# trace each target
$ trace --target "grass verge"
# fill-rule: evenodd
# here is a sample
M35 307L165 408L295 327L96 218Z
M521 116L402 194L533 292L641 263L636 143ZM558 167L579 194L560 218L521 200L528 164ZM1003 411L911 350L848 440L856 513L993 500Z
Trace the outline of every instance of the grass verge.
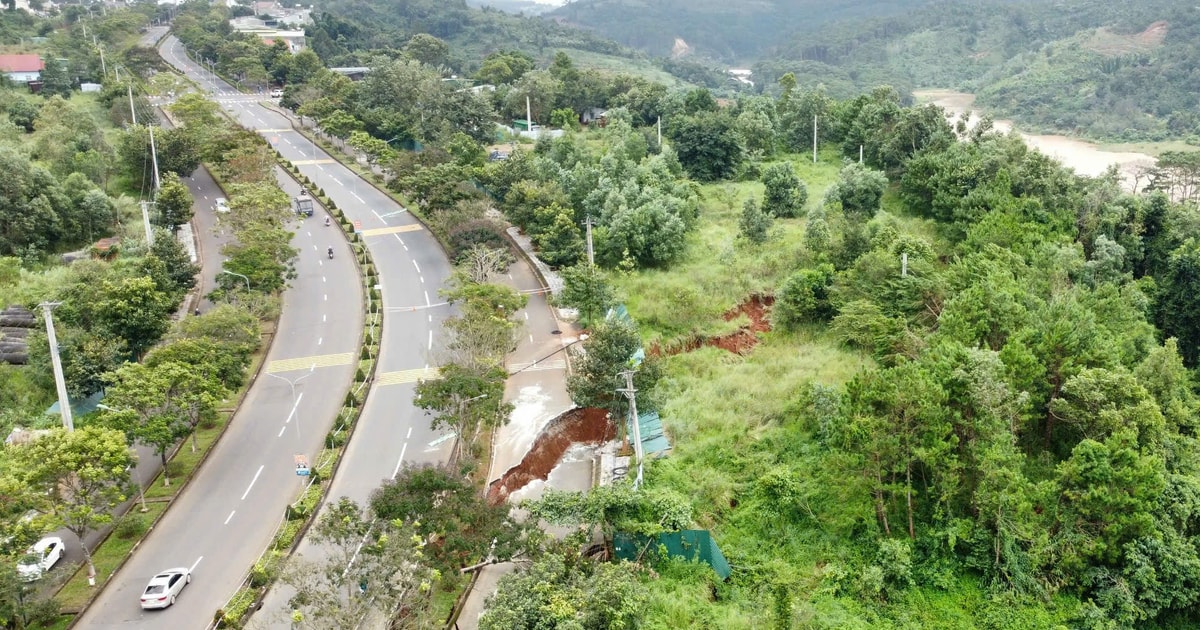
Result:
M115 536L109 536L92 553L98 585L110 577L140 541L142 537L125 539ZM99 587L88 587L86 563L82 565L63 586L57 596L62 608L68 610L82 610ZM169 504L162 502L147 502L148 513L140 513L132 509L130 513L143 515L149 522L155 522L166 510Z

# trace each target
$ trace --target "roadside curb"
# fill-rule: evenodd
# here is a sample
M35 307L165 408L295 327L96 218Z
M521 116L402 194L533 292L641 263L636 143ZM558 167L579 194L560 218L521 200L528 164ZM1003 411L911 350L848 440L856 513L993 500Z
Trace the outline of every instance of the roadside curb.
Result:
M420 224L425 231L432 235L447 260L451 260L447 246L435 231L431 229L426 221L420 214L413 211L392 196L393 194L378 184L371 178L361 176L354 168L347 164L345 154L340 152L331 153L321 146L317 145L323 151L343 166L351 171L358 178L399 205ZM260 102L260 106L283 116L287 119L295 132L300 134L316 144L317 140L310 137L310 131L302 125L298 128L293 115L285 109L269 102Z
M351 415L340 425L331 426L327 431L325 450L336 448L332 468L303 490L298 498L286 508L280 525L272 535L271 542L246 573L235 592L215 614L206 628L243 628L261 606L277 577L273 575L268 577L265 585L257 587L251 586L256 568L262 565L264 557L273 551L279 552L275 545L293 507L304 500L313 485L318 485L318 498L287 547L276 561L276 567L290 559L319 514L328 496L329 482L337 473L340 468L346 448L353 436L369 397L379 363L378 356L383 328L383 309L381 304L372 312L374 286L368 285L369 275L364 272L363 264L375 265L364 240L351 230L348 233L343 223L345 216L328 198L314 193L313 199L329 216L337 218L339 230L354 253L354 262L362 289L360 318L361 334L356 363L361 362L364 350L372 357L372 364L360 383L354 374L344 395L343 404L334 419L335 423L346 409L345 400L354 398L357 391L365 390L361 403L352 408ZM312 186L291 170L295 166L272 147L276 160L276 166L299 186L312 190ZM241 615L230 618L230 604L246 591L254 595ZM344 426L347 436L342 444L330 448L328 435ZM379 317L378 326L372 335L368 326L369 319L377 313ZM365 256L367 263L360 263L359 253ZM320 464L315 461L311 464L315 472Z
M186 492L191 482L203 469L208 459L221 442L232 424L250 390L257 381L267 362L266 358L269 354L275 340L278 323L276 318L269 332L260 331L260 336L269 337L264 341L262 360L247 381L220 432L203 454L190 475L181 480L174 497L167 499L167 508L157 516L131 549L106 578L98 585L80 610L72 612L68 610L62 614L74 614L72 621L66 626L68 629L76 626L82 614L109 586L128 561L154 529L169 512L172 505ZM172 450L171 461L187 441L186 437ZM112 533L112 529L92 548L97 548L108 540ZM137 502L132 500L129 506L120 516L125 517ZM79 568L72 578L80 571L86 570L86 563ZM161 467L151 481L151 485L161 472Z

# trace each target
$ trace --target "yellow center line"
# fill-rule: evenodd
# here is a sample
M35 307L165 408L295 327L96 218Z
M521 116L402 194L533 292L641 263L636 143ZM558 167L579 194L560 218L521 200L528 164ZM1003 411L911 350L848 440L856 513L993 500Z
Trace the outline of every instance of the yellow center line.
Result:
M379 228L368 229L361 232L362 236L374 236L416 231L423 229L419 224L411 224L413 225L398 226Z
M438 368L420 368L414 369L377 374L373 385L380 386L414 383L420 380L436 378L438 375Z
M267 373L275 373L306 369L313 367L321 368L348 365L352 363L356 357L355 353L341 353L270 361L266 368Z

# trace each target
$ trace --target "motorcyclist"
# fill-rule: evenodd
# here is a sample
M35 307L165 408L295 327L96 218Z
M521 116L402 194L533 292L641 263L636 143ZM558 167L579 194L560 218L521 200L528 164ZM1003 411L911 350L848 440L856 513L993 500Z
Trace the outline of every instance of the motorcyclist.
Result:
M334 254L333 246L329 246L327 252L328 252L328 256L331 260L332 259Z
M331 220L330 217L327 216L325 219L325 226L329 226L331 224Z

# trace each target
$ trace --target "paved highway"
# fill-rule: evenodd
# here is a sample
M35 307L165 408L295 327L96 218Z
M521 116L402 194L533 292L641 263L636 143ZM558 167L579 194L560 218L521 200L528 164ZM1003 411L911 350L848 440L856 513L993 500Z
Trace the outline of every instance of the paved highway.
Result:
M169 36L159 49L165 59L216 96L227 112L248 127L258 131L332 199L351 220L358 222L378 269L385 321L376 381L331 490L332 497L348 496L362 503L384 479L392 478L404 464L445 460L451 442L430 428L429 418L411 404L416 380L436 375L437 335L449 310L438 295L452 269L438 243L406 210L293 130L287 117L258 105L256 98L239 95L228 85L188 59L178 41ZM267 610L255 618L256 626L272 620L271 608L283 606L268 600ZM226 586L232 595L233 583Z
M303 480L294 474L293 454L315 455L352 379L361 331L361 290L356 269L343 244L335 260L326 259L325 248L336 241L318 216L297 225L293 245L301 251L296 265L299 276L284 294L284 309L266 366L206 464L103 594L84 613L77 628L161 627L203 628L236 588L246 571L267 545L287 506L302 488ZM178 566L194 567L194 578L174 607L163 611L142 611L137 600L150 577L161 569ZM218 223L210 204L199 203L197 224ZM215 190L195 181L188 181L199 201L217 194ZM206 261L220 258L204 243ZM204 238L212 236L211 230L200 228Z

